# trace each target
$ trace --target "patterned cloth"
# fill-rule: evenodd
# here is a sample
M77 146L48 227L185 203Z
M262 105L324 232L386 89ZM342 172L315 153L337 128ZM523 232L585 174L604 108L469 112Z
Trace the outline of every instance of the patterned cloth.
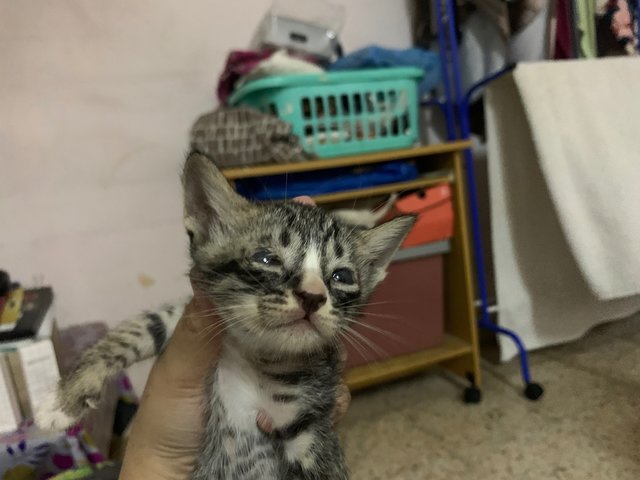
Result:
M604 7L604 19L608 21L611 32L617 41L621 49L623 54L632 55L637 55L638 35L634 18L634 6L632 1L631 6L629 0L608 0Z
M41 431L35 427L31 421L26 421L17 432L2 438L2 450L0 450L0 479L5 480L44 480L71 469L88 468L101 463L105 460L86 431L80 426L68 429L64 434L49 434Z
M119 463L109 462L105 462L92 467L83 467L59 474L50 480L78 480L82 479L87 480L117 480L119 475L121 465Z
M0 435L0 480L42 480L54 478L58 480L68 480L84 478L117 480L118 466L105 463L104 453L108 452L111 442L117 402L136 405L137 401L127 376L123 373L109 383L104 392L104 397L98 410L92 410L83 423L72 427L63 432L45 432L38 429L31 420L25 421L16 432ZM61 374L68 373L74 366L82 352L97 342L107 331L107 326L98 322L70 327L60 331L56 342L59 355L58 361ZM118 419L117 423L123 430L128 419Z
M210 157L218 167L233 167L269 163L285 163L308 160L314 157L303 150L298 137L292 134L291 125L271 115L264 114L254 109L243 107L236 108L220 108L199 118L192 127L191 136L191 148Z
M236 89L249 82L269 76L277 75L322 73L323 69L314 64L311 57L290 53L285 50L276 51L267 49L260 51L233 51L229 53L225 67L219 79L217 90L218 98L221 104L226 104L227 100Z

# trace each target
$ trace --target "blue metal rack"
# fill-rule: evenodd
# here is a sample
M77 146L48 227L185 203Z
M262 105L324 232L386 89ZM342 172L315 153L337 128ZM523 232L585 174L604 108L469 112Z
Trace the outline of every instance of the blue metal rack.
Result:
M443 111L449 140L470 139L469 107L472 96L478 91L494 80L513 69L512 64L473 85L468 91L463 92L456 34L455 0L435 0L435 12L437 24L438 43L441 61L444 96L444 101L437 102ZM465 150L465 170L467 178L468 196L471 217L472 237L476 267L477 283L479 299L479 313L478 326L501 335L506 335L516 344L519 354L522 378L525 385L524 394L529 400L536 400L542 396L543 392L542 386L532 381L529 366L527 351L517 333L497 325L491 321L489 307L485 264L480 226L476 177L472 152L471 148ZM469 402L479 401L479 392L475 393L467 397Z

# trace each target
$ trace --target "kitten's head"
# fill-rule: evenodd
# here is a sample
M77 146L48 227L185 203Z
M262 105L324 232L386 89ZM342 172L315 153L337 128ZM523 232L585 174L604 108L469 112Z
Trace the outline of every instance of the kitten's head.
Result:
M212 162L201 154L193 153L186 160L183 176L185 199L185 225L190 236L194 283L211 298L230 335L245 347L258 353L270 355L288 355L312 352L337 341L340 331L357 315L376 285L384 278L390 260L414 222L414 217L401 217L369 230L347 225L322 209L292 202L253 204L236 194Z

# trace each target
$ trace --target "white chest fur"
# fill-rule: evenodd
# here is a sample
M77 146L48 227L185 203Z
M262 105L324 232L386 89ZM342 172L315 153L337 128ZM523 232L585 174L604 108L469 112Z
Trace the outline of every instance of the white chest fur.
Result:
M226 411L229 423L237 429L244 431L257 431L256 419L259 410L265 411L272 419L274 429L279 429L294 421L300 410L299 402L281 402L274 400L274 394L296 394L296 388L283 386L269 379L259 372L232 347L228 347L224 350L217 367L216 381L213 386L217 391L217 395Z

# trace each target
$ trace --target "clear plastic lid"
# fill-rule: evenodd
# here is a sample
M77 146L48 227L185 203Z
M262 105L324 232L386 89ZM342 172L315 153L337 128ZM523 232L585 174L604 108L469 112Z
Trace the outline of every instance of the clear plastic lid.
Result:
M270 15L284 17L325 28L337 35L341 32L344 23L345 15L345 9L343 6L335 5L324 0L275 0L269 12Z

